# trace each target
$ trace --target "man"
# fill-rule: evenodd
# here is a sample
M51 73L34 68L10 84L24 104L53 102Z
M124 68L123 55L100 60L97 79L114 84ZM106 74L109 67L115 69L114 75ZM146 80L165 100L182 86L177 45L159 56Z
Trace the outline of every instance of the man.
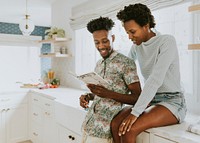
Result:
M95 72L97 73L109 83L109 87L104 87L99 85L89 84L87 85L91 92L80 97L80 105L84 108L88 108L89 99L94 101L89 109L84 122L82 126L83 132L83 136L82 143L113 143L110 127L111 121L116 114L122 109L123 103L133 105L136 101L141 91L139 80L136 70L136 66L133 60L121 54L116 52L113 48L114 36L111 31L112 27L114 26L114 22L110 19L106 17L101 17L96 19L92 20L87 24L87 28L90 33L92 33L95 45L100 54L102 58L97 63L95 68Z

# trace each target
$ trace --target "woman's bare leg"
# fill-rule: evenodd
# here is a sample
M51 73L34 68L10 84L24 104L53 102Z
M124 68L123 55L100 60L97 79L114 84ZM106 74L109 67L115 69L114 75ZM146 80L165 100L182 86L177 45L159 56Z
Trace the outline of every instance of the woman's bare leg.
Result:
M120 124L121 124L125 117L126 117L130 114L131 110L131 107L126 107L112 120L111 124L111 128L112 134L114 141L114 143L121 143L121 138L118 134Z
M178 121L176 117L165 107L160 105L156 105L156 106L149 107L142 115L140 115L136 121L132 126L131 130L120 137L119 138L118 132L119 126L125 117L126 117L130 114L130 110L124 110L117 115L113 120L111 124L112 132L114 140L115 143L135 143L137 135L146 130L147 129L154 127L158 127L163 126L170 125L178 123Z

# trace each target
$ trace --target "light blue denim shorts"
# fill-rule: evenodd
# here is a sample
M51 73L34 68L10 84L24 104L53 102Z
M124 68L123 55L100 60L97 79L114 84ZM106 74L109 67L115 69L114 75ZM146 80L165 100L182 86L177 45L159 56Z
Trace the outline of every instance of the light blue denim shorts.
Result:
M178 119L179 123L183 122L184 118L185 118L187 110L186 105L185 99L183 93L179 92L172 93L168 92L170 93L165 92L167 93L157 93L151 102L150 105L161 105L169 109L176 118Z

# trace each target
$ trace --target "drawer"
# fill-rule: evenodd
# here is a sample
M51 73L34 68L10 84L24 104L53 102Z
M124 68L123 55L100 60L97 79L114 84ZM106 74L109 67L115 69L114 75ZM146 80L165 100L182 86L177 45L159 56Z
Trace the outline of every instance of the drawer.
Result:
M43 114L43 112L41 108L37 106L32 106L31 115L31 119L38 123L42 124Z
M34 123L33 121L32 124L32 125L30 133L30 137L32 142L35 143L41 143L43 139L42 130L42 129L39 125Z
M32 94L31 97L31 102L34 106L35 105L42 107L43 102L41 96L34 94Z
M82 134L81 129L82 124L85 118L85 115L86 113L80 110L63 104L56 102L55 105L55 114L56 122L74 132L76 132L76 133L81 135Z
M81 143L81 136L70 130L68 130L68 129L61 126L59 126L59 139L60 143Z
M54 100L53 100L43 97L43 109L49 111L54 111Z
M18 104L27 103L28 99L26 95L28 94L25 93L19 93L15 94L6 94L0 95L0 106L9 105L14 104Z
M54 100L49 99L41 96L40 95L32 94L31 97L31 101L33 105L36 105L44 109L44 110L53 111L54 109Z
M153 139L154 143L177 143L174 141L172 141L168 139L155 135L154 134Z

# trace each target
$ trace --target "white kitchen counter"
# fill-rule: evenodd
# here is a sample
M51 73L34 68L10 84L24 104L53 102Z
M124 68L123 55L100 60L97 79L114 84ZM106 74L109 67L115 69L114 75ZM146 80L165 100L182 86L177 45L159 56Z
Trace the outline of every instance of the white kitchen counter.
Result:
M39 93L41 95L51 99L54 99L55 101L60 103L66 105L76 108L80 108L79 101L79 97L86 92L86 91L78 89L70 88L66 88L62 87L64 88L54 88L39 90L41 89L31 89L31 92Z
M184 122L180 124L172 125L171 126L161 127L149 129L147 131L159 136L163 137L164 138L168 138L166 139L172 140L176 142L183 143L200 143L200 135L199 135L186 131L186 124L189 123L194 123L195 120L200 118L199 117L199 116L192 114L188 113L186 117Z
M65 108L70 108L71 111L75 110L79 111L75 113L79 113L81 116L81 121L79 120L81 123L84 118L85 113L86 115L86 111L80 107L79 103L79 99L80 95L86 92L86 91L78 89L70 88L66 88L62 87L64 88L44 89L43 90L37 89L20 89L16 90L1 91L0 93L5 93L24 92L32 92L48 98L52 99L56 101L56 107L61 107L61 106ZM157 135L164 138L169 139L176 142L183 143L200 143L200 135L193 134L186 131L186 123L184 122L181 124L180 124L169 126L156 128L148 129L147 132ZM187 114L187 116L185 120L186 122L190 122L192 123L195 118L200 118L200 117L195 115L189 114ZM73 123L73 120L70 121L68 121ZM64 119L63 117L63 121L64 123ZM62 119L61 116L60 119ZM76 128L77 129L78 125Z
M68 88L55 88L51 89L47 89L41 90L37 89L33 89L29 92L31 92L38 95L38 94L42 96L50 99L55 100L55 117L56 123L80 135L81 137L81 126L87 112L79 105L79 97L86 92L86 91L78 89Z
M23 88L15 87L17 88L8 88L0 89L0 94L6 94L19 93L26 93L31 89Z

